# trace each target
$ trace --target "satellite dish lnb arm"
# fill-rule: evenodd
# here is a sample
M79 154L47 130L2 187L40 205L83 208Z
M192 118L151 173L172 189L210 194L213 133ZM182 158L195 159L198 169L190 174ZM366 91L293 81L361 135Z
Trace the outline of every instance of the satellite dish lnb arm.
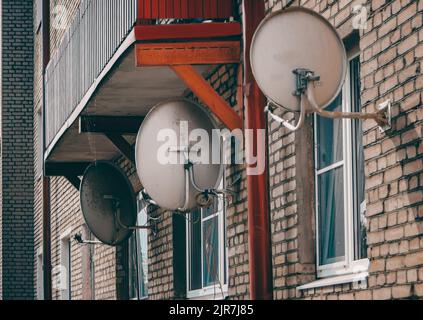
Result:
M313 111L323 117L335 119L342 119L346 118L348 119L371 120L375 120L377 124L381 127L390 126L389 116L387 114L388 110L388 106L382 108L378 111L373 113L349 112L330 111L326 111L319 107L315 99L314 90L314 81L307 86L307 92L306 96L308 100Z
M150 226L136 226L138 225L132 226L128 226L123 223L120 218L120 210L117 210L116 213L116 219L118 223L120 226L121 227L128 230L139 230L148 229L152 229L152 227Z
M299 98L301 111L300 118L296 126L289 123L289 122L274 114L271 109L271 104L281 107L275 103L269 101L269 103L265 110L273 119L291 131L297 131L304 123L306 112L314 112L323 117L334 119L346 119L373 120L382 128L386 130L391 127L390 114L390 103L382 104L377 112L370 113L352 112L327 111L321 108L316 101L315 96L315 83L320 80L320 77L310 70L304 69L297 69L292 72L296 75L296 89L293 95ZM307 110L305 106L305 101L308 101L311 109Z

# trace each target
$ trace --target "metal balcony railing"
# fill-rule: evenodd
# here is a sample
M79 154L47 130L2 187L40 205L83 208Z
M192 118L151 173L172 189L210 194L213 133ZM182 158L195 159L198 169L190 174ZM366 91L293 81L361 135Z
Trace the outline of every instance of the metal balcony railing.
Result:
M114 54L131 31L137 22L142 24L161 23L163 19L171 19L183 22L190 22L199 20L228 20L237 10L237 0L82 0L79 8L58 49L52 57L46 69L45 81L46 97L45 111L46 127L46 146L51 147L53 141L76 108L87 95Z
M58 50L52 57L46 69L45 83L46 89L46 145L50 145L54 138L76 107L81 101L94 82L120 45L132 29L137 19L138 0L82 0L75 16L62 41Z

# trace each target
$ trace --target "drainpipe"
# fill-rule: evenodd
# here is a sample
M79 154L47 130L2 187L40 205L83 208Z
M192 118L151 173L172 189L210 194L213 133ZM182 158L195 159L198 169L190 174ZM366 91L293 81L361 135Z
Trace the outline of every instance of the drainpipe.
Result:
M52 300L52 276L51 253L51 226L50 217L51 213L50 196L50 189L51 185L50 178L45 175L45 162L42 158L43 164L43 191L42 193L43 201L43 274L44 300ZM42 87L43 91L42 117L43 119L43 144L42 148L43 152L43 156L46 149L46 113L45 106L46 102L45 85L45 71L50 59L50 0L42 0L42 43L43 65L42 79L43 83Z
M243 9L244 47L244 84L246 108L246 129L253 130L254 135L247 135L247 139L246 143L251 146L258 160L265 162L266 171L259 175L249 175L247 179L248 191L248 211L249 245L250 299L255 300L271 300L273 297L273 287L271 249L269 195L268 182L267 147L258 145L263 142L258 141L258 130L266 130L266 140L267 138L267 132L266 119L264 109L266 104L266 100L254 79L250 63L250 48L255 30L265 15L264 0L243 0ZM248 141L248 139L253 139L253 141Z

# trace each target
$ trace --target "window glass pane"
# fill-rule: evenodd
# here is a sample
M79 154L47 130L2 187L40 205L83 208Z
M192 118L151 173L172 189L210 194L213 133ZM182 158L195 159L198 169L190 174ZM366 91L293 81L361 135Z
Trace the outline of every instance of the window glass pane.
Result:
M218 197L213 197L213 204L208 207L202 210L203 218L204 219L217 213L221 209L219 206L220 202Z
M203 222L203 240L204 238L203 249L204 254L203 261L203 283L204 287L206 287L218 283L219 275L219 250L218 227L218 217L210 219Z
M190 225L189 232L190 264L190 290L197 290L202 288L201 257L201 214L199 209L191 214L191 220Z
M148 234L147 230L141 229L135 232L129 240L128 248L129 250L129 289L129 299L142 299L148 297ZM146 205L142 200L138 200L138 209L139 211L137 221L137 225L142 226L147 224L148 220Z
M318 195L318 200L319 204L318 208L319 228L319 245L320 265L330 264L344 260L345 252L345 237L344 214L343 173L343 168L341 167L323 174L319 176L318 181L319 190Z
M367 241L365 215L365 188L364 157L362 121L358 120L353 120L352 125L352 135L353 169L354 203L354 219L355 241L355 259L357 260L362 259L367 257ZM361 112L360 87L360 66L359 57L355 57L350 63L351 102L352 110L354 112Z
M139 272L138 276L140 280L139 286L140 294L140 298L148 298L148 234L147 230L141 229L137 231L137 246L139 254L138 259L138 267L139 265L138 272ZM138 216L138 225L142 226L147 225L148 221L147 209L145 208L141 210Z
M137 299L138 297L137 286L138 281L137 280L137 267L136 246L136 237L132 236L129 241L129 264L128 269L129 273L128 278L129 276L129 298L132 299Z
M335 120L318 116L316 120L317 130L317 142L318 146L317 155L317 161L318 169L323 169L333 164L343 160L343 146L342 119ZM329 111L342 111L342 92L339 97L325 110Z

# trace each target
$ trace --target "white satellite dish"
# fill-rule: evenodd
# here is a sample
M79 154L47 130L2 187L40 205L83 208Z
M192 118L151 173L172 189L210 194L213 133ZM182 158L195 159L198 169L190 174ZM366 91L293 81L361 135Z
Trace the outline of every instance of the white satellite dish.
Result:
M112 163L103 161L99 161L94 163L88 167L81 182L80 191L80 203L82 212L86 223L89 229L102 243L113 246L119 245L130 237L136 224L137 216L136 200L133 189L125 173L118 167Z
M216 139L217 132L212 130L217 129L216 124L202 106L186 99L178 99L160 103L152 109L143 122L138 134L136 146L136 165L139 178L148 195L153 199L158 206L166 210L188 212L200 206L205 206L209 204L207 197L202 197L203 191L217 188L222 178L223 170L223 163L213 164L212 147L213 135ZM191 162L192 148L197 142L188 139L179 133L184 126L187 126L186 133L191 134L194 129L202 129L207 133L210 150L207 163ZM160 141L159 134L167 132L175 132L177 138L166 150L166 154L176 156L179 161L175 162L164 163L158 159L158 155L167 141ZM191 163L188 169L185 161Z
M297 81L299 79L294 72L304 70L312 72L321 79L315 84L315 99L318 105L323 109L329 105L339 94L345 80L347 69L347 60L345 48L341 39L336 31L327 20L313 11L302 7L292 7L272 14L262 21L253 38L250 55L253 74L259 87L271 102L290 111L300 111L299 96Z

